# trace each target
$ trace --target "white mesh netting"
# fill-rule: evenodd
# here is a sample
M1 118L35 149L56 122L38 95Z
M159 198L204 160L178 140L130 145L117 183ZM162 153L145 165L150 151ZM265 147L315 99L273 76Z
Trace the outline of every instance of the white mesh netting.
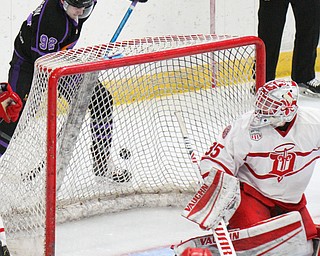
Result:
M32 251L31 255L43 255L46 212L46 179L48 80L53 71L59 68L69 69L68 75L64 75L58 79L57 124L57 195L56 199L57 221L62 222L88 216L136 207L166 205L183 205L197 188L197 176L193 168L174 112L179 111L182 115L198 158L204 153L220 131L240 114L251 109L253 96L250 90L255 86L256 67L256 47L251 37L240 47L236 37L209 35L194 35L192 36L169 36L139 39L60 52L44 56L37 61L32 88L26 105L17 128L5 155L1 158L0 191L2 198L0 213L4 220L10 242L19 241L19 246L23 248L21 240L39 238L35 247L40 247L38 252Z

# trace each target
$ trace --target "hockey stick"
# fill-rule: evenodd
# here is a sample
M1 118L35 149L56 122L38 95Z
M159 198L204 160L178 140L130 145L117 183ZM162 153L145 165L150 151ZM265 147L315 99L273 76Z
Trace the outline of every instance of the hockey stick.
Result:
M133 0L126 12L119 25L112 37L110 41L110 43L115 43L118 38L121 32L129 18L133 10L137 4L138 2L138 0ZM105 55L105 58L108 59L112 58L121 57L121 54L115 54L114 56L110 56L108 55L109 51L108 49Z
M174 113L178 121L179 126L184 140L185 146L187 150L191 160L193 166L197 176L199 184L201 185L203 182L203 180L200 171L200 167L198 163L197 159L195 155L195 152L192 145L190 140L189 137L184 120L183 119L181 112L176 112Z
M213 230L213 235L219 251L220 255L229 255L236 256L236 253L232 243L225 223L223 219L219 222L219 223L217 227ZM200 171L200 167L196 157L195 152L189 138L189 135L187 131L185 123L182 116L181 112L178 111L174 113L178 121L179 126L181 130L185 144L185 146L189 154L193 167L197 174L199 181L202 182L202 177Z
M114 33L110 41L110 43L115 43L125 25L133 10L137 4L139 0L133 0L130 5L120 23L118 27ZM28 172L21 175L24 182L25 181L30 181L36 177L40 172L41 171L41 167L46 163L43 159L38 166L34 169ZM104 58L109 59L122 57L122 54L116 54L112 56L107 56L110 51L109 47L104 56ZM57 138L61 137L63 127L62 127L58 130L57 134ZM58 182L57 190L59 190L61 183ZM6 135L4 133L0 131L0 136ZM64 173L61 177L63 181ZM7 137L3 137L6 138L7 140Z
M139 0L133 0L130 5L120 23L118 27L114 33L110 41L110 43L115 43L118 38L127 21L131 14L133 10L137 4ZM108 53L110 52L111 48L108 47L104 56L105 59L110 59L119 58L123 57L121 53L117 53L113 55L109 56ZM57 189L58 191L62 183L64 176L64 175L63 171L58 171L58 178L60 179L57 179ZM59 132L58 131L57 137L60 137L62 129L62 126Z
M112 43L116 42L117 39L119 35L127 21L136 5L138 2L138 0L133 0L126 12L118 27L110 41Z

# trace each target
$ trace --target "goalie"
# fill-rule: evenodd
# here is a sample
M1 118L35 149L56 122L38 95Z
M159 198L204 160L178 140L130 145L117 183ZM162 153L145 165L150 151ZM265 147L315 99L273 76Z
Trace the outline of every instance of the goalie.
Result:
M242 255L262 255L268 251L268 255L319 255L319 225L318 230L311 217L306 206L306 199L304 192L311 178L316 162L320 155L320 117L319 110L298 107L298 86L294 81L276 80L267 83L257 91L255 99L255 110L243 115L224 129L220 137L209 149L202 158L200 164L201 173L208 191L214 186L219 189L224 187L228 192L228 185L233 190L237 183L224 182L220 187L214 185L219 175L229 176L230 180L239 180L241 202L236 202L236 207L230 207L230 202L211 202L205 191L193 201L193 215L190 214L191 210L186 207L183 215L199 224L206 229L215 228L216 223L222 218L228 223L228 227L236 252ZM212 239L205 237L194 238L175 246L175 253L179 254L188 247L209 247L212 252L216 252ZM222 188L217 197L217 201L225 193ZM227 201L234 200L234 197L226 196ZM212 215L216 206L219 212ZM201 205L199 212L196 211L197 205Z

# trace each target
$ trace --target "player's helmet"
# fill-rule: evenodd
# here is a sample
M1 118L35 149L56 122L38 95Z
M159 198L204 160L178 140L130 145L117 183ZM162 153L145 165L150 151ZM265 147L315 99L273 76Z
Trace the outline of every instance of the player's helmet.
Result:
M86 8L93 5L93 0L65 0L68 4L78 8L82 8L84 7Z
M63 8L67 13L68 11L68 6L71 6L69 5L79 8L84 8L83 14L79 16L79 19L83 19L89 17L93 10L94 6L94 0L64 0L63 3Z
M275 80L268 82L257 91L255 101L255 109L251 123L251 127L256 128L264 126L269 124L275 127L283 125L286 122L290 122L295 116L298 108L297 103L299 93L297 84L293 81L279 80Z

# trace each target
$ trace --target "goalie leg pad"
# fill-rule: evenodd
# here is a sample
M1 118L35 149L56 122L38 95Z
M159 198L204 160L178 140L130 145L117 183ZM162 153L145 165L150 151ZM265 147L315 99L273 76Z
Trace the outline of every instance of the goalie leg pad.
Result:
M303 207L303 208L299 210L300 214L301 214L304 225L306 231L307 239L309 240L317 237L317 228L313 221L313 220L307 208L305 207Z
M209 176L206 178L205 182L184 209L182 216L200 225L201 228L208 229L214 228L223 218L226 223L230 219L240 203L240 188L238 179L222 171L213 168L210 172Z
M229 233L237 255L260 255L277 256L281 255L300 256L310 256L313 252L313 245L311 240L307 241L304 227L299 212L292 212L260 222L250 228L238 230L230 230ZM218 249L214 240L213 235L206 235L190 239L172 247L176 254L179 255L188 247L199 248L206 248L210 250L213 255L219 255Z

